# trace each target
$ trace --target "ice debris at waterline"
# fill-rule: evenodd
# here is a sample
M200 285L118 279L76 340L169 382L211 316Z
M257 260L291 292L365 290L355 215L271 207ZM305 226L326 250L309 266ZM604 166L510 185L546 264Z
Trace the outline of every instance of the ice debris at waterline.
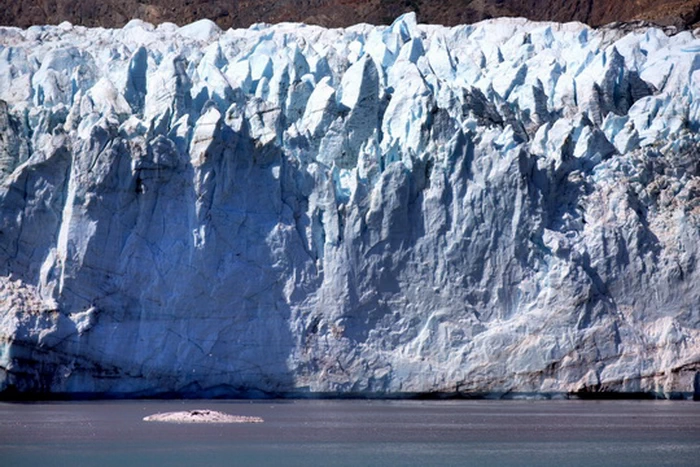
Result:
M243 416L237 416L210 410L192 410L186 411L160 413L144 417L143 421L154 422L187 423L262 423L263 419L259 417Z
M669 36L654 28L620 29L502 19L453 28L419 25L407 14L388 27L360 25L340 30L290 23L223 32L208 20L181 27L132 21L121 30L89 29L67 25L0 29L0 174L0 389L7 395L62 393L145 396L154 394L225 395L460 393L493 394L619 391L685 397L700 391L700 39L691 31Z

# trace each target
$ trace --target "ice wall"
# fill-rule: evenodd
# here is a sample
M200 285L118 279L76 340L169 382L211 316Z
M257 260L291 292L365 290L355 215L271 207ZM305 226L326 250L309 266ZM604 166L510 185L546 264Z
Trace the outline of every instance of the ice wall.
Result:
M298 24L258 25L246 30L221 31L208 20L182 27L133 21L121 30L89 29L69 25L0 29L0 392L47 393L250 395L314 392L370 394L427 393L511 394L619 391L678 396L699 392L700 352L700 136L700 40L688 31L670 37L651 27L624 30L502 19L453 28L419 25L407 14L388 27L359 26L331 30Z

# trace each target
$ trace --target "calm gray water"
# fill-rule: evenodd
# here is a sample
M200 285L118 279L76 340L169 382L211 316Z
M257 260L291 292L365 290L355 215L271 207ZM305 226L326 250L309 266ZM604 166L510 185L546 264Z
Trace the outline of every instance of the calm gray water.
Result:
M305 465L383 465L643 465L700 466L700 403L654 401L352 401L139 401L0 404L0 466L110 466ZM237 415L261 416L266 420L261 424L221 425L179 425L143 422L141 418L152 413L207 408Z

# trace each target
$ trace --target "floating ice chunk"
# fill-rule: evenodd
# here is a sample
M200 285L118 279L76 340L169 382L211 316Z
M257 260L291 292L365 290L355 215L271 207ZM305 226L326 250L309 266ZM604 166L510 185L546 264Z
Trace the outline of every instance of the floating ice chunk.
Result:
M259 417L243 416L237 416L211 410L202 409L200 410L195 410L176 412L160 413L144 417L143 421L152 422L181 423L262 423L263 419Z

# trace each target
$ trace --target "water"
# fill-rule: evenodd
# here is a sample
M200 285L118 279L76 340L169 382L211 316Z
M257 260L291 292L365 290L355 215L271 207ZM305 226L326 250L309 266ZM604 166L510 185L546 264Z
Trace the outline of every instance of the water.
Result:
M635 465L700 465L700 403L655 401L354 401L136 401L0 404L0 466L136 466L275 465L289 466L404 465ZM261 416L266 420L263 424L201 425L178 425L142 422L142 417L159 412L198 409L207 408L237 415Z

